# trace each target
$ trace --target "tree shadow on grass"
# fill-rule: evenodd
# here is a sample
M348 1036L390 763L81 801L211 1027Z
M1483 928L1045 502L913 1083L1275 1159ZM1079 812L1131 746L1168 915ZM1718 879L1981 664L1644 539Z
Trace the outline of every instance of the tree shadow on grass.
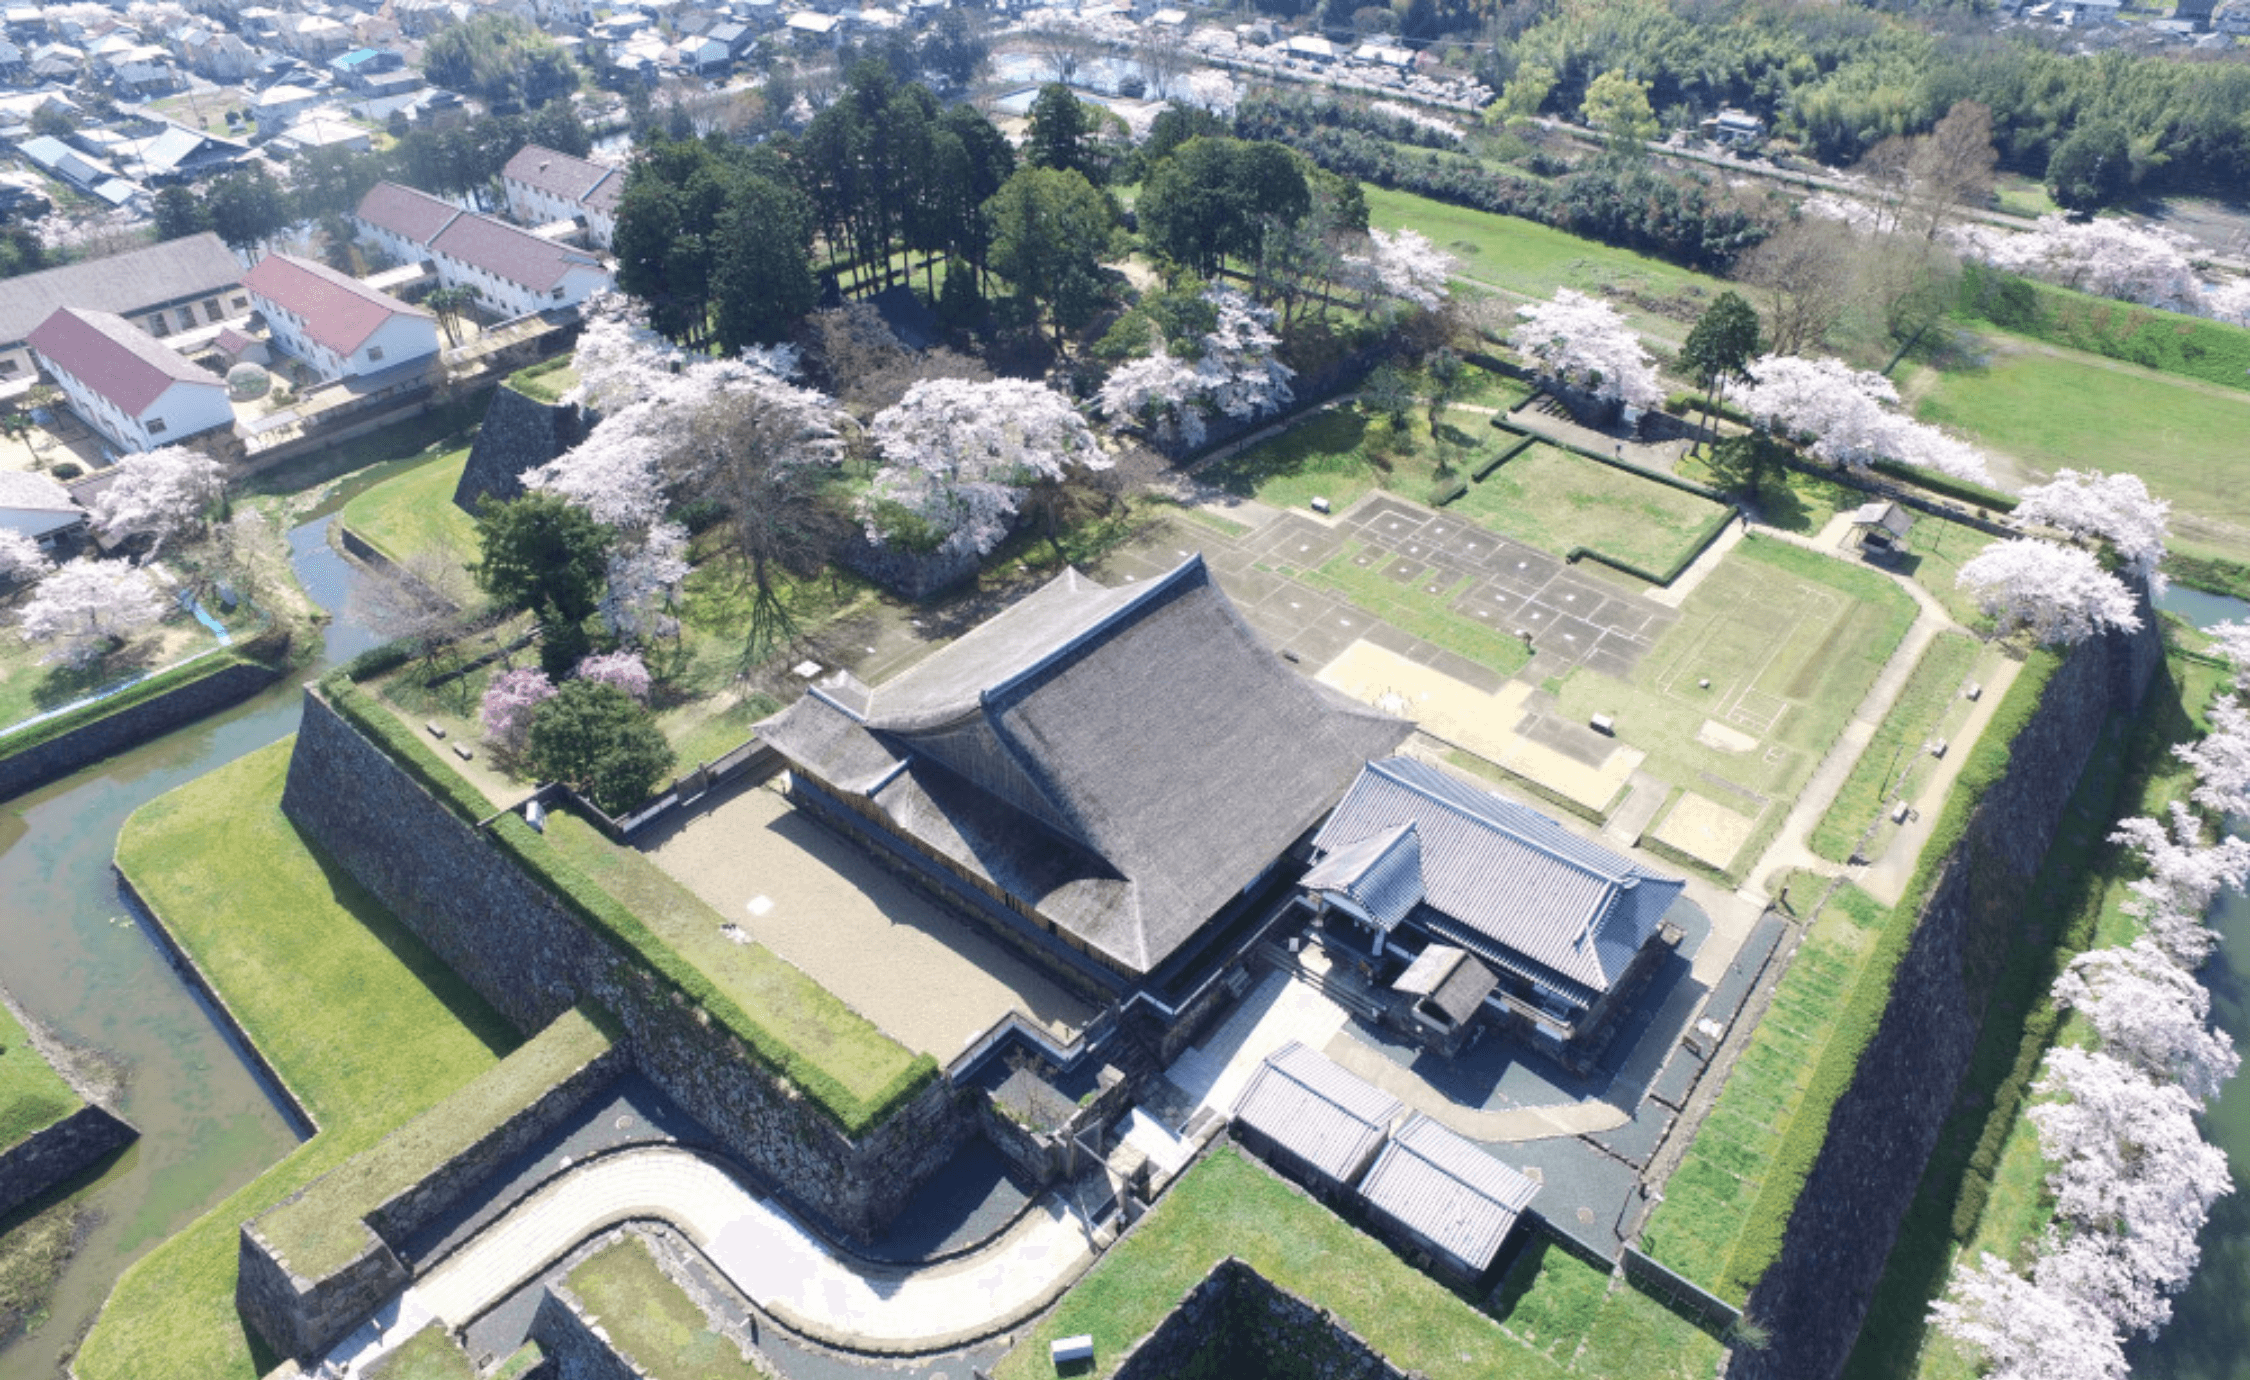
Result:
M464 1029L480 1041L496 1057L504 1057L524 1043L522 1034L330 854L291 823L290 827L320 870L337 905L349 913L413 975Z
M156 661L157 639L150 638L137 641L81 667L58 665L47 668L32 691L31 700L38 710L47 711L66 705L153 669Z

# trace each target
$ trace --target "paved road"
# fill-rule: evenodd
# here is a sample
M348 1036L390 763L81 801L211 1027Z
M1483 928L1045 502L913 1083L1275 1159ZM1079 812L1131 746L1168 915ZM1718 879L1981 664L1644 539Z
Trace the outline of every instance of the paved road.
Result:
M843 1255L703 1155L669 1146L630 1149L590 1161L527 1199L450 1255L384 1309L385 1326L348 1339L331 1358L352 1376L429 1318L458 1330L596 1233L628 1220L664 1220L690 1239L734 1286L782 1324L816 1341L857 1351L905 1355L940 1350L1010 1327L1058 1297L1091 1263L1094 1252L1080 1221L1052 1198L1033 1206L1020 1222L984 1249L928 1268L887 1267Z

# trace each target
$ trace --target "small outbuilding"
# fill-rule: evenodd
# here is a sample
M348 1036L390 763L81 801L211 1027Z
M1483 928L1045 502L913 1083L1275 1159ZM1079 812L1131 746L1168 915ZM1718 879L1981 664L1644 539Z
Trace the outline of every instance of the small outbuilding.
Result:
M1314 1189L1348 1188L1360 1179L1405 1110L1403 1103L1294 1040L1270 1055L1252 1075L1234 1109L1235 1137Z
M1358 1191L1380 1227L1406 1247L1427 1253L1438 1272L1463 1282L1475 1281L1490 1268L1538 1189L1535 1183L1470 1140L1417 1112L1396 1132L1368 1172Z
M1912 515L1896 502L1870 502L1853 511L1851 522L1861 549L1887 553L1903 548L1913 524Z

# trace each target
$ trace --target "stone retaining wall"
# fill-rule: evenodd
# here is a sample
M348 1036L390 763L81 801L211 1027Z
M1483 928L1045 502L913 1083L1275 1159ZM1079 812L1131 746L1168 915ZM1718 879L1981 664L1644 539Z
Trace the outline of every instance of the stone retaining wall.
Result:
M219 709L248 698L278 681L284 671L258 664L238 661L206 676L143 700L38 744L0 758L0 800L8 799L70 774L115 753L140 745Z
M647 1372L617 1354L598 1322L587 1313L583 1305L564 1285L552 1284L543 1292L528 1335L538 1343L554 1372L568 1380L647 1380Z
M1195 1287L1157 1328L1127 1351L1113 1380L1234 1380L1246 1377L1289 1377L1293 1380L1407 1380L1407 1376L1332 1314L1273 1284L1237 1258L1229 1256Z
M62 1119L22 1139L0 1153L0 1218L80 1173L139 1137L135 1128L101 1106L89 1103Z
M2039 705L2014 739L2006 771L1984 794L1936 879L1895 978L1886 1011L1849 1088L1834 1108L1824 1144L1788 1222L1780 1257L1767 1271L1742 1310L1772 1334L1769 1348L1735 1352L1731 1380L1828 1380L1841 1372L1977 1042L1999 955L1989 950L2019 925L2018 910L2057 833L2063 813L2107 725L2137 712L2163 657L2154 617L2144 599L2142 632L2088 641L2072 651L2050 679Z
M720 1146L766 1180L814 1223L850 1241L877 1238L923 1181L975 1133L975 1119L942 1076L878 1126L853 1140L797 1089L763 1065L741 1041L654 974L590 931L476 830L448 810L310 690L282 801L284 812L501 1012L528 1034L583 998L601 1004L620 1020L637 1067L712 1133Z

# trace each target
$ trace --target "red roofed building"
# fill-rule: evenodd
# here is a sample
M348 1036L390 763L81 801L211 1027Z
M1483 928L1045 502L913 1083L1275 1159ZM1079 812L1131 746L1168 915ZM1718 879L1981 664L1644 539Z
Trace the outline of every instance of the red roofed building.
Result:
M279 347L313 367L324 380L375 373L436 355L439 348L436 320L429 311L405 303L316 261L275 253L258 262L242 279Z
M573 306L613 285L610 272L599 257L549 240L496 218L460 209L428 195L388 182L377 184L362 201L355 215L367 236L405 262L430 261L446 287L468 287L489 307L510 318L558 307Z
M591 244L606 251L611 247L615 230L615 217L625 178L623 171L534 144L521 149L503 169L502 177L510 214L519 221L532 226L567 220L583 221Z
M114 313L66 308L57 309L32 331L27 341L40 364L67 396L76 413L123 451L139 451L157 448L212 429L232 426L235 420L224 383Z

